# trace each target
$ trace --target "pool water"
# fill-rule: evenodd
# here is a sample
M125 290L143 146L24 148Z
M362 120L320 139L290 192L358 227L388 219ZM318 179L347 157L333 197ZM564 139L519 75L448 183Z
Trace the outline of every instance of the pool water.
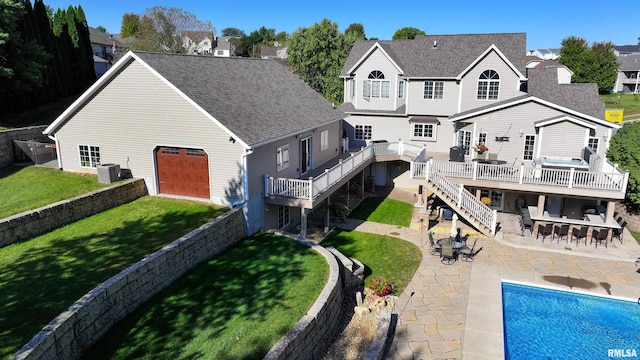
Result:
M503 282L502 286L503 308L504 342L505 359L515 360L520 359L609 359L612 350L629 354L635 352L640 358L640 305L634 302L535 287Z

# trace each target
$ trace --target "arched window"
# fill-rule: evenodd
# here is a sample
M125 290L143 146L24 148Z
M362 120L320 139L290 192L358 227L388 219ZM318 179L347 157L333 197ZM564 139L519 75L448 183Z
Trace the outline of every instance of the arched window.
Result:
M477 100L497 100L499 92L500 80L499 74L493 70L486 70L480 74L478 82L477 93Z
M371 98L389 98L390 86L390 81L385 81L385 76L381 71L375 70L368 75L368 80L363 80L363 96L367 101Z

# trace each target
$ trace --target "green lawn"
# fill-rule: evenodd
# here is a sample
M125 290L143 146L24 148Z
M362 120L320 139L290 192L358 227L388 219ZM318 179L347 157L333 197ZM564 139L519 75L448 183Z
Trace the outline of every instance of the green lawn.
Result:
M33 166L11 166L0 169L0 215L0 219L66 199L67 199L110 185L98 183L96 175L84 175L65 172L56 169Z
M0 249L0 359L4 359L18 350L27 342L45 325L61 312L97 285L165 245L227 211L227 209L199 202L184 201L154 197L144 197L135 201L79 221L23 243L14 244Z
M380 278L395 282L396 293L401 294L413 276L418 267L422 257L422 251L412 243L394 237L353 231L345 231L341 230L333 233L320 244L325 247L332 246L341 252L362 262L365 266L365 286L369 286L369 280Z
M624 116L636 114L640 114L640 94L606 94L601 96L601 98L605 104L605 108L624 108ZM614 102L618 100L618 95L620 98L619 104Z
M316 300L328 278L328 267L325 258L308 247L290 239L272 234L262 233L246 239L185 275L146 304L120 324L85 354L85 359L191 359L195 358L218 359L262 359L271 347L298 322Z
M351 213L348 217L393 225L397 225L406 227L410 226L413 209L413 204L411 204L392 199L380 197L370 197L363 200Z
M640 244L640 233L632 231L633 230L629 230L632 235L636 241Z

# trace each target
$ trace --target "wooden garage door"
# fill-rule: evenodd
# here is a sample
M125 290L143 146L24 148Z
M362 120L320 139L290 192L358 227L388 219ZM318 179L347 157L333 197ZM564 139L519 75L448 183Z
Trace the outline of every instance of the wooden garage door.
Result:
M159 188L159 193L179 195L204 198L210 198L209 183L208 157L204 150L167 147L159 147L156 151L156 159Z

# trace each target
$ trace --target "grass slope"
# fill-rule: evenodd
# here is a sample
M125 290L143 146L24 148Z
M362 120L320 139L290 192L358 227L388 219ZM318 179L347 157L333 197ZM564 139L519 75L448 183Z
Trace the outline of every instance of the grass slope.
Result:
M392 199L380 197L370 197L363 200L351 213L348 217L359 219L393 225L397 225L406 227L410 226L413 209L413 205L408 203Z

